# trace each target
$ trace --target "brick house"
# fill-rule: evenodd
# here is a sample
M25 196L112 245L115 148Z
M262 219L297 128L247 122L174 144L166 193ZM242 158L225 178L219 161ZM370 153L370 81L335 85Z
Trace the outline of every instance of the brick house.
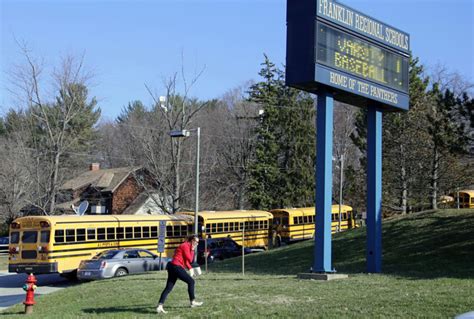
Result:
M86 214L123 214L126 209L144 192L144 183L149 180L147 170L141 167L125 167L109 169L100 169L99 163L94 163L90 165L90 170L85 172L74 178L65 182L60 189L60 193L57 198L57 210L63 213L74 213L72 205L76 206L83 201L87 201L89 204ZM126 214L133 214L133 211L128 210Z

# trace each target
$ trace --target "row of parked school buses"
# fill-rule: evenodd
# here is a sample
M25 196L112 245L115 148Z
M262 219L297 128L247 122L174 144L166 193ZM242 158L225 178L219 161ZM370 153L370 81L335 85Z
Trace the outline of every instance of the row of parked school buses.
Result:
M158 253L158 242L160 238L164 241L163 257L172 257L174 250L188 235L193 234L194 213L181 213L173 215L163 215L141 216L136 215L36 216L22 217L15 220L10 226L9 263L9 272L26 273L68 273L76 271L81 261L88 259L105 250L120 248L143 248ZM268 212L255 210L242 211L204 211L198 213L198 222L199 236L203 238L213 238L230 237L239 244L248 247L257 247L267 249L283 243L312 238L315 232L315 207L308 208L279 209ZM332 231L345 230L356 227L353 211L349 205L334 205L332 212Z

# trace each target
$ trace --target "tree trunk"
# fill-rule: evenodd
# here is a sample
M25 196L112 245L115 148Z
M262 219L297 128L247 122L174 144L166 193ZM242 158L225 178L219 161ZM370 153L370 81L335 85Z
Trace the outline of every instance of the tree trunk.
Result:
M49 214L54 214L55 206L55 202L57 193L58 185L57 186L59 171L60 158L60 154L61 153L57 152L54 156L54 160L53 175L51 179L51 188L50 197Z
M433 209L437 209L437 197L438 184L439 166L440 156L439 151L437 146L435 145L433 152L432 174L431 179L431 208Z
M403 153L404 155L404 147L401 143L400 146L401 161L400 173L401 185L400 204L401 210L403 215L407 214L408 184L407 180L406 167L405 159Z

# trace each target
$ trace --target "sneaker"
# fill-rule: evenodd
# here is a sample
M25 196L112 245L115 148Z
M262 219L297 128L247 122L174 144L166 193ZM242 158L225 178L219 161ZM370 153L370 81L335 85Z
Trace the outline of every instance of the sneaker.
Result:
M161 313L165 314L168 312L164 310L162 305L158 305L156 309L157 313Z
M190 307L192 308L202 306L203 304L203 302L199 302L194 300L192 301L191 302Z

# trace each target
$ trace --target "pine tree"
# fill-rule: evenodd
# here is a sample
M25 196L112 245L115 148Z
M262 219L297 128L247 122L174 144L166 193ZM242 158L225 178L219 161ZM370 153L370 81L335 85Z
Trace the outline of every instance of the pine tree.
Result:
M265 209L292 206L305 206L313 202L314 195L314 163L315 135L313 123L314 114L312 98L307 94L284 86L284 74L265 55L265 60L262 64L262 68L259 74L264 80L250 87L250 101L258 104L264 111L256 132L257 138L255 154L256 160L251 169L251 176L249 184L249 200L254 208Z

